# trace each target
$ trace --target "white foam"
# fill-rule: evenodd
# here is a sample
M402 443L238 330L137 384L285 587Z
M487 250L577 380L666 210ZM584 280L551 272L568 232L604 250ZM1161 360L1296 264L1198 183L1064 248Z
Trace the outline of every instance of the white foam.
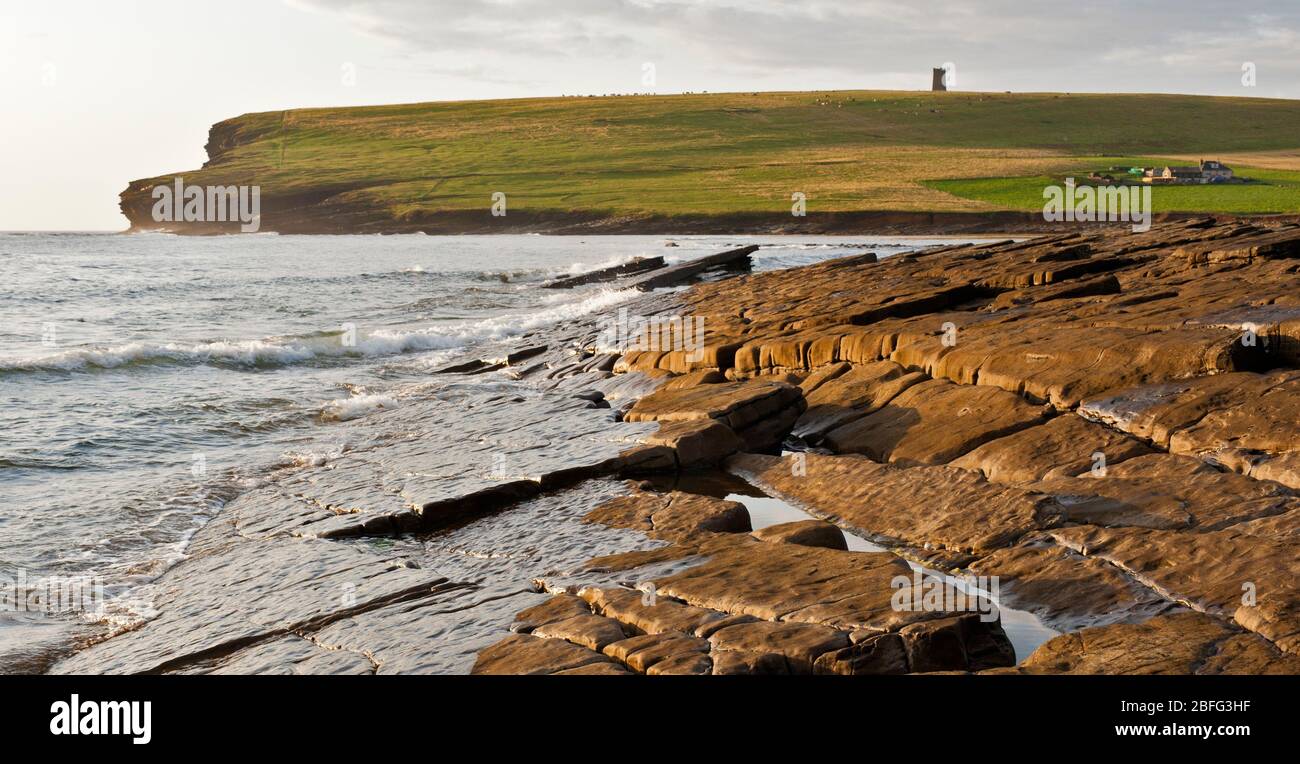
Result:
M605 260L595 264L579 262L575 262L566 270L561 270L560 273L564 275L575 276L581 275L586 273L615 267L632 261L638 257L642 257L646 255L625 255L615 255Z
M400 405L395 397L381 394L362 394L330 401L322 407L322 418L333 421L346 421L360 417L379 410L386 410L396 408Z
M476 341L506 338L582 316L628 300L639 293L634 290L604 290L528 313L462 322L451 322L416 330L379 329L366 333L360 328L355 344L345 345L341 340L341 333L328 333L310 337L192 343L160 343L134 342L102 348L78 348L37 356L0 356L0 371L77 370L91 368L111 369L134 363L164 362L201 364L220 362L248 365L286 365L326 357L349 356L386 356L410 352L458 348ZM568 298L568 294L546 297L547 301Z
M280 466L300 468L305 467L319 467L339 458L350 449L345 443L336 447L321 450L287 451L282 454L284 461Z
M78 348L32 357L0 356L0 370L33 370L40 369L71 370L89 367L112 368L132 363L154 361L194 361L202 363L214 360L224 360L251 365L261 363L290 363L314 357L313 351L303 346L291 344L287 345L265 340L231 341L192 344L135 342L104 348Z

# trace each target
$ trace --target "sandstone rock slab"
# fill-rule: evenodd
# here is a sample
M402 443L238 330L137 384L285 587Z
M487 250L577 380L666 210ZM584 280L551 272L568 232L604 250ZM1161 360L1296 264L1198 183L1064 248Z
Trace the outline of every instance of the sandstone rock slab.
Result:
M1100 473L1086 473L1078 477L1049 479L1030 485L1033 489L1054 495L1066 507L1068 519L1075 522L1112 526L1135 526L1166 529L1195 527L1210 530L1231 526L1240 522L1282 513L1300 506L1300 502L1290 490L1278 484L1256 480L1234 473L1222 471L1196 458L1169 454L1150 454L1131 458Z
M1046 410L1004 390L987 386L957 385L945 380L928 380L906 388L876 412L854 420L827 433L825 439L828 446L840 453L861 453L877 461L909 466L928 466L946 463L989 441L1046 421Z
M769 526L753 532L754 537L766 542L785 543L848 551L847 543L841 530L834 525L824 521L812 519L803 521L796 521Z
M1049 640L1011 672L1032 674L1096 674L1119 675L1187 674L1207 675L1214 674L1300 674L1300 658L1280 653L1265 640L1234 628L1214 618L1198 613L1183 611L1155 617L1141 624L1117 624L1086 629Z
M905 389L926 379L925 375L917 372L909 372L891 361L882 361L874 363L856 366L819 385L806 395L808 408L798 419L793 429L793 434L815 444L829 431L878 410Z
M1098 466L1115 465L1134 456L1154 453L1152 449L1141 442L1068 412L1036 426L988 442L952 461L950 465L978 471L992 482L1011 484L1026 484L1045 479L1077 476ZM1095 455L1101 454L1100 462Z
M728 459L727 468L802 507L815 516L863 533L914 547L940 548L962 553L982 553L1010 545L1026 533L1056 524L1064 512L1053 498L1025 490L992 484L970 471L952 467L903 468L879 464L860 456L828 456L813 454L782 458L745 454Z
M671 540L685 538L701 532L742 533L751 531L750 517L744 505L737 502L677 491L662 494L642 491L636 491L631 494L614 498L588 513L584 519L588 522L597 523L612 527L636 529L652 537Z
M589 673L592 666L600 666L599 673L626 674L631 673L614 661L600 653L561 640L547 639L525 635L512 635L484 650L470 673L485 675L543 675L573 673L580 669L588 669L582 673Z
M1186 603L1196 609L1225 619L1229 618L1270 641L1285 653L1300 654L1300 564L1292 544L1282 539L1272 541L1230 529L1204 532L1084 526L1051 531L1058 542L1086 555L1105 561L1171 600Z

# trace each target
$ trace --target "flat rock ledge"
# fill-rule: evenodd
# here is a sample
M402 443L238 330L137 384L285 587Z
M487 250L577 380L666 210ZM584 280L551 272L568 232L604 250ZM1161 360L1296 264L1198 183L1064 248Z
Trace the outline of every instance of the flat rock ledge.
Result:
M625 353L613 370L670 374L670 386L633 406L631 421L705 421L731 430L713 440L726 468L821 519L930 566L1002 578L1004 603L1031 611L1068 634L1047 643L1016 670L1115 673L1295 672L1300 646L1300 597L1294 563L1300 528L1295 470L1300 457L1300 226L1266 227L1202 219L1158 227L1145 234L1067 234L1016 243L937 248L878 262L855 258L698 286L684 296L681 311L704 316L710 342L705 353ZM739 430L767 423L735 412L746 405L777 422L761 439L741 437ZM732 612L734 597L684 603ZM796 386L803 402L782 397Z
M483 674L635 673L640 674L892 674L945 670L974 671L1014 664L1014 652L998 621L981 619L979 613L895 609L891 603L894 579L910 577L909 565L891 553L847 552L837 529L823 523L815 530L806 522L768 528L766 533L748 534L749 516L738 503L685 494L638 492L603 505L588 515L588 521L636 527L676 541L670 547L593 559L579 569L540 583L555 593L551 600L518 613L510 636L481 652L472 672ZM828 530L839 536L838 549ZM618 581L635 581L634 589Z
M56 663L56 672L448 672L552 674L920 673L1299 673L1300 646L1300 227L1204 219L1157 225L1149 231L1064 232L1023 241L937 247L888 258L851 257L796 269L740 275L636 299L635 312L703 318L704 350L603 351L595 318L528 335L433 376L431 397L346 423L348 448L283 474L238 498L196 536L186 558L157 580L156 616ZM999 577L1001 604L1031 612L1062 633L1027 656L1015 656L1000 623L954 607L915 611L893 606L891 583L911 561L947 573ZM650 489L668 476L723 469L813 518L754 530L744 503L679 490ZM849 551L845 533L876 543L882 551Z

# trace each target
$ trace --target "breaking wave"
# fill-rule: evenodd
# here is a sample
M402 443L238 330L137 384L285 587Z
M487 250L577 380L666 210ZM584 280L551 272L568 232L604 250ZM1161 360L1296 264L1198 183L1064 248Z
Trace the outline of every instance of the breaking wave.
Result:
M395 397L379 394L362 394L330 401L322 407L322 418L328 421L346 421L360 417L378 410L388 410L396 408L400 405Z
M358 326L354 342L341 330L279 338L191 343L162 343L136 342L104 347L83 347L35 356L0 356L0 374L25 372L103 370L154 364L200 365L204 364L255 367L281 366L342 357L374 357L416 352L460 348L476 341L506 338L588 314L625 301L638 294L635 290L604 290L586 296L580 300L546 306L533 312L477 320L452 322L415 330L376 329L368 331Z

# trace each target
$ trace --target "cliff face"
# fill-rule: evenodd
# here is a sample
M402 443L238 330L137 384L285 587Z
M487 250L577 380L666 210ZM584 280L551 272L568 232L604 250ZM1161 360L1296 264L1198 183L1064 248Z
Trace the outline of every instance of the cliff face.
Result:
M280 194L262 185L260 231L287 234L505 234L509 233L588 234L899 234L1046 232L1059 229L1059 224L1047 224L1039 214L1014 211L966 212L878 211L811 212L801 218L779 213L735 213L683 215L630 214L601 211L524 210L496 218L487 210L451 210L393 218L386 209L349 197L352 186L340 185ZM196 174L180 174L132 181L121 195L120 207L134 231L158 230L187 235L213 235L239 232L239 222L154 221L152 188L172 184L178 175L190 183ZM1183 219L1187 214L1157 216L1162 220ZM217 161L211 157L203 169L213 168ZM213 157L211 140L208 154Z
M631 215L593 211L522 211L495 218L487 211L456 210L395 220L382 208L346 201L346 186L296 194L268 195L263 189L260 231L287 234L400 234L423 233L428 235L541 233L555 235L693 235L797 234L808 235L941 235L1060 232L1062 223L1046 223L1040 214L1014 211L955 212L874 211L813 213L797 218L782 214L742 213L686 215ZM132 182L122 194L121 209L131 222L131 231L160 230L186 235L213 235L239 233L239 223L155 222L150 215L153 202L149 191L159 182L171 182L167 177ZM1198 213L1170 213L1153 216L1158 223L1199 217ZM1077 223L1078 228L1124 227L1129 224ZM1300 216L1277 216L1276 221L1300 220ZM1225 222L1234 216L1218 216Z
M260 211L258 232L313 234L382 233L415 232L418 228L394 229L384 217L382 210L368 208L362 204L350 204L335 197L350 190L348 186L325 186L318 188L280 192L254 181L246 185L256 185L260 191ZM176 178L181 178L187 186L198 182L205 190L209 185L234 186L245 185L235 180L211 179L196 172L132 181L120 196L120 209L130 222L130 231L160 230L185 235L208 235L240 233L240 220L212 221L155 220L153 212L156 201L152 192L158 185L173 186ZM214 160L210 158L203 170L214 168Z
M208 161L202 166L206 168L220 162L226 153L237 146L250 143L268 133L273 128L269 125L261 130L252 129L241 116L214 124L209 131L208 141L205 145L205 150L208 156Z
M129 231L164 230L184 234L214 234L239 232L238 222L212 224L204 222L181 222L155 219L154 210L157 200L152 193L157 186L173 186L177 178L185 179L194 175L200 171L191 171L156 177L132 180L119 196L119 208L130 224ZM208 156L201 169L205 170L219 166L225 153L236 146L249 141L251 136L241 134L242 118L235 118L217 123L210 127L205 149Z
M1063 178L1099 156L1153 156L1222 151L1266 152L1291 150L1300 108L1295 102L1177 96L860 92L776 93L514 100L301 110L247 114L212 125L206 145L208 158L201 168L129 182L119 201L132 229L207 234L238 232L241 223L206 214L155 217L154 188L182 182L201 188L255 186L260 190L260 231L286 233L795 233L808 234L1038 232L1057 228L1041 219L1035 198L1046 178ZM1025 195L1003 201L964 197L926 186L934 178L1023 180ZM1300 209L1300 171L1270 198L1266 213ZM1085 138L1062 146L1059 124L1086 125ZM1173 207L1155 220L1172 220L1215 209ZM506 199L505 215L493 215L497 199ZM1231 128L1243 119L1251 120L1252 132Z

